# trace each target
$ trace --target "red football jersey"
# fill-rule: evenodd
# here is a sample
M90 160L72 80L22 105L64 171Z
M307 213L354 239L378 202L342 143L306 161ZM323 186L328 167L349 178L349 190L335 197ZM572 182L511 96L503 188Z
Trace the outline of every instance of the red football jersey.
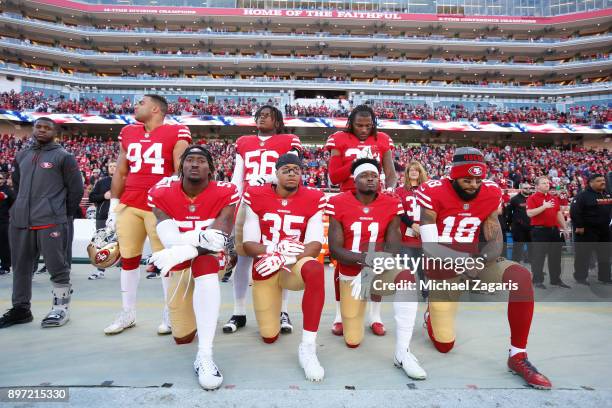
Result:
M244 173L243 182L247 182L250 178L273 174L275 170L275 164L280 156L287 153L292 149L302 150L301 142L298 136L290 134L276 134L263 141L256 135L249 135L240 137L236 142L236 152L240 154L244 161Z
M239 200L239 195L236 186L230 183L211 181L207 187L196 197L192 199L183 192L181 180L159 183L149 190L148 199L149 208L158 208L174 220L179 227L180 233L192 230L203 230L211 225L225 207L237 204ZM181 270L189 266L190 260L174 267L173 270Z
M384 243L387 227L394 217L402 215L404 210L399 198L386 194L379 194L372 203L365 205L358 201L353 192L344 192L330 198L327 207L326 213L340 223L343 229L344 243L343 247L354 252L360 252L368 247L368 243ZM345 265L338 262L339 273L345 276L356 276L362 268L357 265Z
M394 192L400 197L405 214L414 221L415 224L419 224L420 220L420 208L416 198L416 191L418 187L408 190L403 187L398 187ZM420 235L418 238L412 229L413 228L408 228L403 222L400 227L402 234L402 241L404 242L417 244L421 242Z
M148 133L142 124L136 124L123 127L118 138L125 152L129 165L129 171L125 184L125 188L120 198L120 202L129 206L149 211L150 209L147 205L147 191L164 177L170 176L174 173L173 154L174 147L179 140L184 140L190 144L192 140L189 128L183 125L163 125Z
M324 147L327 150L338 150L342 159L342 167L354 161L359 152L369 147L374 158L382 165L382 159L384 154L388 151L393 149L393 141L385 132L377 132L377 137L370 136L364 141L359 140L355 135L344 131L340 131L330 135ZM352 176L340 184L341 191L355 191L355 187L353 178Z
M286 238L293 237L304 243L308 221L319 211L325 211L327 199L322 191L300 186L295 194L284 199L277 195L272 185L267 184L262 186L253 186L248 188L243 197L243 202L247 204L258 217L261 233L261 241L264 245L275 244ZM253 270L253 279L257 280L263 278Z
M421 185L416 194L419 205L436 212L437 216L436 222L438 230L439 242L446 244L458 244L466 250L474 251L477 247L478 239L482 222L501 206L502 192L497 184L489 180L483 180L481 188L476 198L466 202L460 198L452 186L450 179L445 178L441 180L430 180ZM472 244L466 246L463 244Z
M468 254L474 254L479 252L478 245L481 225L493 212L499 209L502 203L502 192L497 184L489 180L483 180L482 186L476 198L466 202L460 198L452 186L452 181L447 178L440 180L430 180L422 185L417 191L417 202L425 208L435 211L437 215L436 222L438 231L439 243L447 245L458 251ZM456 276L455 270L445 269L434 266L426 271L431 279L444 279Z

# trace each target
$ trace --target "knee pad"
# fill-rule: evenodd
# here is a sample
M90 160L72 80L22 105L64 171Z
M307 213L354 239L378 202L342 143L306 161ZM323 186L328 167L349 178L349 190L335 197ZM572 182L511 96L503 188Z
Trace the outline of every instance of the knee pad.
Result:
M220 268L219 264L219 260L217 256L211 255L203 255L195 258L192 262L191 267L191 271L194 278L207 275L213 274L217 274Z
M447 353L453 348L455 340L455 317L458 306L458 302L445 301L447 302L430 302L428 307L429 313L427 321L427 327L429 336L437 350L443 353Z
M121 268L124 270L134 270L139 268L141 259L141 255L138 255L138 256L130 258L121 258Z

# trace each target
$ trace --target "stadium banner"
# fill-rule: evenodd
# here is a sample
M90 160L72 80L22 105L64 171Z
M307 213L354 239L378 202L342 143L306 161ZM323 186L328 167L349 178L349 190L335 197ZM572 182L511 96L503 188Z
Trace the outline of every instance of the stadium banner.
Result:
M600 10L548 17L494 16L471 16L443 14L414 14L390 12L331 10L266 9L224 8L183 7L163 6L131 6L88 4L67 0L38 0L33 2L89 13L164 15L207 16L235 16L258 17L304 18L349 19L359 20L408 21L469 23L516 24L533 24L544 25L557 24L612 16L612 8Z
M591 125L544 123L537 124L531 123L458 122L418 120L400 120L378 119L377 125L379 129L392 130L417 130L463 132L498 132L519 133L612 134L612 123ZM132 115L119 115L115 114L107 115L83 114L51 114L39 112L23 112L0 109L0 120L15 122L31 123L39 117L49 117L59 124L123 125L137 123ZM183 124L189 126L228 126L255 127L254 119L249 117L216 116L210 115L167 115L166 124ZM347 118L317 118L313 117L301 118L287 117L284 121L286 127L305 128L345 128Z

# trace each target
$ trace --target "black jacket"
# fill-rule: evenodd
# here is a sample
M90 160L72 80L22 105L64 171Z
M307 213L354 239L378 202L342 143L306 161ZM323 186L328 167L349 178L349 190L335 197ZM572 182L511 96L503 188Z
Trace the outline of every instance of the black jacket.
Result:
M589 186L578 194L572 201L570 207L570 216L572 220L573 228L582 228L607 229L610 223L612 208L612 198L611 194L605 191L602 193L597 193Z
M520 193L518 193L512 197L507 207L507 221L508 225L521 227L526 228L530 228L530 219L527 215L526 209L526 205L527 197Z
M89 196L89 200L96 205L96 219L101 220L106 220L108 216L108 212L110 204L110 200L104 198L104 194L111 189L111 185L112 177L108 176L100 179L96 182Z
M83 181L75 157L58 144L53 142L41 146L35 140L32 145L18 152L15 158L15 170L12 175L13 183L16 195L16 199L10 211L10 224L18 228L26 228L51 224L59 224L66 223L69 217L77 211L84 192Z
M0 187L0 224L9 224L9 210L11 206L15 200L15 195L13 190L5 184Z

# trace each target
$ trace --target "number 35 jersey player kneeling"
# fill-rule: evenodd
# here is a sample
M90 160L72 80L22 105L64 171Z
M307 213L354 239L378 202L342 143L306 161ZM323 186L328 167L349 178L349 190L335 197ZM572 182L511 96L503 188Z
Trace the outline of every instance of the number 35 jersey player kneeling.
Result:
M278 317L281 309L282 289L302 291L303 333L298 352L298 361L309 381L321 381L325 375L316 355L316 338L325 297L323 265L317 261L324 239L323 214L326 204L324 193L301 186L301 160L294 154L281 155L275 165L278 183L248 188L243 198L245 209L244 238L244 249L247 255L254 257L253 275L253 296L254 308L261 335L265 343L274 343L282 330Z

